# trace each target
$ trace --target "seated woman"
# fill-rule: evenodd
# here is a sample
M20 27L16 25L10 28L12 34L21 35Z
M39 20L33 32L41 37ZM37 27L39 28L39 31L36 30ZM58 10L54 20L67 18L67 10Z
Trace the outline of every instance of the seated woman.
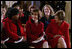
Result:
M65 14L63 10L58 10L60 11L57 11L55 15L55 20L54 18L48 26L45 32L46 32L48 43L49 41L49 46L50 44L52 48L57 48L55 47L60 48L70 48L70 44L69 31L69 25L65 20L64 22Z
M41 16L43 17L39 20L44 23L44 31L45 31L47 27L51 20L52 19L54 19L54 15L53 17L54 12L53 8L49 5L46 4L43 8L42 11L43 16Z
M32 15L32 19L29 21L27 21L26 26L27 39L27 40L31 47L32 46L36 48L43 48L41 47L45 48L48 48L48 42L44 40L44 35L43 34L44 28L44 24L43 23L39 21L39 10L38 9L34 9Z
M24 48L26 44L25 42L26 40L26 32L25 34L24 29L21 24L19 20L19 10L15 8L11 8L7 14L8 14L6 19L4 19L3 24L3 31L5 34L4 38L5 37L9 37L9 40L5 42L6 46L9 48Z

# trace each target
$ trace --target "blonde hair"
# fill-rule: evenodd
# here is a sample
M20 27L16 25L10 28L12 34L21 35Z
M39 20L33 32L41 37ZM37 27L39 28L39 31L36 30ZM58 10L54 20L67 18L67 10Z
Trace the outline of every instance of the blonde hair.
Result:
M42 13L44 17L44 7L48 7L50 10L50 15L53 16L55 12L54 11L52 7L50 5L46 4L42 9Z

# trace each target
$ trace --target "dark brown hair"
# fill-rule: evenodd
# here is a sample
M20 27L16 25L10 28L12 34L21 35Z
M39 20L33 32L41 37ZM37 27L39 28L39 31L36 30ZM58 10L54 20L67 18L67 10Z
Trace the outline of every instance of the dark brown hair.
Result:
M31 8L35 9L36 7L35 6L31 6L30 9L31 12Z
M39 8L38 10L37 8L32 11L34 12L38 12L38 23L39 21L39 16L40 18L39 12Z
M56 16L57 16L59 20L64 20L65 18L65 12L62 10L60 10L56 12L55 15Z

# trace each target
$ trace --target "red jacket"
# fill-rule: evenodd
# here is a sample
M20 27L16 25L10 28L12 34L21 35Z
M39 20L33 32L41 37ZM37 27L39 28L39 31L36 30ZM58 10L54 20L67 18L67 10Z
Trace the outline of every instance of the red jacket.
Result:
M3 26L3 28L6 34L6 36L7 36L11 39L7 42L13 42L19 39L19 36L17 34L17 27L11 19L7 18L3 21L4 28ZM26 39L26 32L25 34L24 29L21 24L19 20L18 23L18 24L20 28L21 36L24 36Z
M41 21L38 25L37 27L36 24L31 22L32 21L27 21L26 26L26 30L28 41L31 42L35 40L36 40L43 35L44 27L44 25Z
M64 22L60 25L62 26L58 26L58 22L57 24L54 19L52 21L48 26L46 30L47 39L50 39L48 40L53 39L53 37L54 35L58 35L59 34L64 36L66 43L68 48L70 48L70 43L69 30L69 24L65 22L67 21L62 21ZM53 41L54 41L55 40L53 40Z

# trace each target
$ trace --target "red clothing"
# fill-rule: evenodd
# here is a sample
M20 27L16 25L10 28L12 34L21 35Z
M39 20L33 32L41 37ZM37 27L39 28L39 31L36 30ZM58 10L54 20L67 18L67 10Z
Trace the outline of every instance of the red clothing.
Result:
M29 44L30 42L31 44L32 45L37 48L40 47L41 47L41 46L43 42L43 41L36 44L32 44L31 42L36 40L40 37L43 36L44 26L44 25L41 21L36 27L36 24L31 22L32 21L27 21L26 26L26 31ZM38 46L38 44L39 44L39 45Z
M0 16L4 18L1 18L1 23L5 17L5 15L2 16Z
M24 16L23 12L22 15L19 14L20 17L24 17Z
M4 24L3 28L6 34L6 37L7 35L10 39L10 40L6 42L13 42L19 39L19 36L17 34L17 27L13 21L7 17L3 22L3 26ZM18 26L19 24L21 36L24 36L26 39L26 32L25 34L24 29L21 24L19 20L18 22Z
M29 15L28 21L31 22L32 17L30 16Z
M58 40L60 37L53 38L54 35L59 35L57 34L62 35L63 39L64 38L67 45L67 48L70 48L70 43L69 30L69 24L64 21L62 23L60 27L58 24L59 23L56 23L54 19L52 21L48 26L46 30L47 40L48 38L48 42L54 49L56 47ZM64 36L64 37L63 38L63 36Z

